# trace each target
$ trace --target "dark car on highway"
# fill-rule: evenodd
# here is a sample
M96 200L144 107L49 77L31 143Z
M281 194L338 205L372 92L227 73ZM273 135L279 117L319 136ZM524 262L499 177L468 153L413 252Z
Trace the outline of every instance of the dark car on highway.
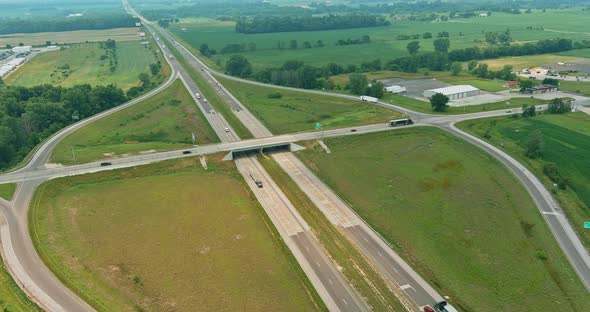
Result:
M99 166L109 166L113 164L110 162L103 162L99 164L101 165Z

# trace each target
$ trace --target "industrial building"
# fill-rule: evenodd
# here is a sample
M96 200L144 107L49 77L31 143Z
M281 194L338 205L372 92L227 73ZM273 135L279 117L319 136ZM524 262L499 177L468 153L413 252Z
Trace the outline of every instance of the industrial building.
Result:
M480 90L472 86L468 85L454 85L456 86L451 86L440 88L427 90L423 92L423 96L427 98L431 98L434 94L439 93L447 96L451 100L464 98L469 97L476 96L480 94Z
M539 94L556 92L558 91L558 87L557 86L549 85L538 85L540 86L536 86L529 88L526 89L526 93L531 94Z
M385 87L385 91L390 92L388 93L398 94L403 93L407 91L406 87L403 87L398 85L395 85L391 86Z
M12 52L16 54L29 53L33 52L32 51L32 46L17 46L12 48Z

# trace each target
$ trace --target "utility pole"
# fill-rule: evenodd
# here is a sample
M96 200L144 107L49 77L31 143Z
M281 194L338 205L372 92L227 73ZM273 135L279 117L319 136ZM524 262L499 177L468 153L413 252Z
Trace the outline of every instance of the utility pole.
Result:
M73 146L71 146L72 153L73 157L73 160L76 161L75 151Z

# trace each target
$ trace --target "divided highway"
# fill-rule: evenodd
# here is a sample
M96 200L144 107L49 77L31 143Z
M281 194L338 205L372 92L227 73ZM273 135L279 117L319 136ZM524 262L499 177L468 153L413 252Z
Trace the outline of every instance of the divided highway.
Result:
M27 164L21 168L0 176L0 183L18 182L17 192L12 202L0 200L0 238L2 255L8 269L20 287L46 311L95 311L92 307L79 298L74 292L63 285L43 263L34 249L28 228L28 208L35 190L43 181L59 177L140 165L164 160L191 156L175 151L135 156L113 160L113 166L101 167L99 162L65 167L49 168L45 167L55 146L65 137L81 127L156 94L171 84L175 78L181 79L193 95L199 90L178 62L167 58L172 70L170 77L163 85L143 96L118 107L79 122L62 130L41 144ZM366 304L350 286L334 265L297 211L253 156L237 158L236 164L275 226L330 310L335 311L368 311ZM417 274L366 224L321 181L290 152L272 156L335 226L339 226L375 266L409 302L412 309L441 299L440 295ZM470 119L504 115L504 110L471 114L442 116L419 113L381 101L378 105L407 113L420 125L437 126L480 147L504 163L520 180L531 195L557 241L586 287L590 290L590 257L555 200L533 173L501 150L456 128L453 123ZM238 118L257 139L241 141L222 115L216 113L207 103L194 99L223 143L192 148L193 155L213 153L268 144L287 143L321 138L319 132L311 132L274 136L215 79L214 75L222 75L227 78L250 84L261 84L213 72L181 44L175 44L191 65L201 69L207 80L230 106ZM391 130L386 124L355 127L356 132L352 133L351 128L325 131L324 137L350 135ZM355 99L356 97L313 90L295 89L299 91ZM264 188L257 187L250 175L263 182ZM124 5L131 14L137 15L124 0ZM176 42L166 31L161 32L172 42ZM291 88L262 84L266 86L281 89ZM162 51L168 50L158 41Z

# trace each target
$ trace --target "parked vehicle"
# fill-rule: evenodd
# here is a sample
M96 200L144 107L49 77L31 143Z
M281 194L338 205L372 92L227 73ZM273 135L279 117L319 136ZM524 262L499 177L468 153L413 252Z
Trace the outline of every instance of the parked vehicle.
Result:
M109 166L113 164L110 162L102 162L101 161L100 166L104 167L105 166Z

